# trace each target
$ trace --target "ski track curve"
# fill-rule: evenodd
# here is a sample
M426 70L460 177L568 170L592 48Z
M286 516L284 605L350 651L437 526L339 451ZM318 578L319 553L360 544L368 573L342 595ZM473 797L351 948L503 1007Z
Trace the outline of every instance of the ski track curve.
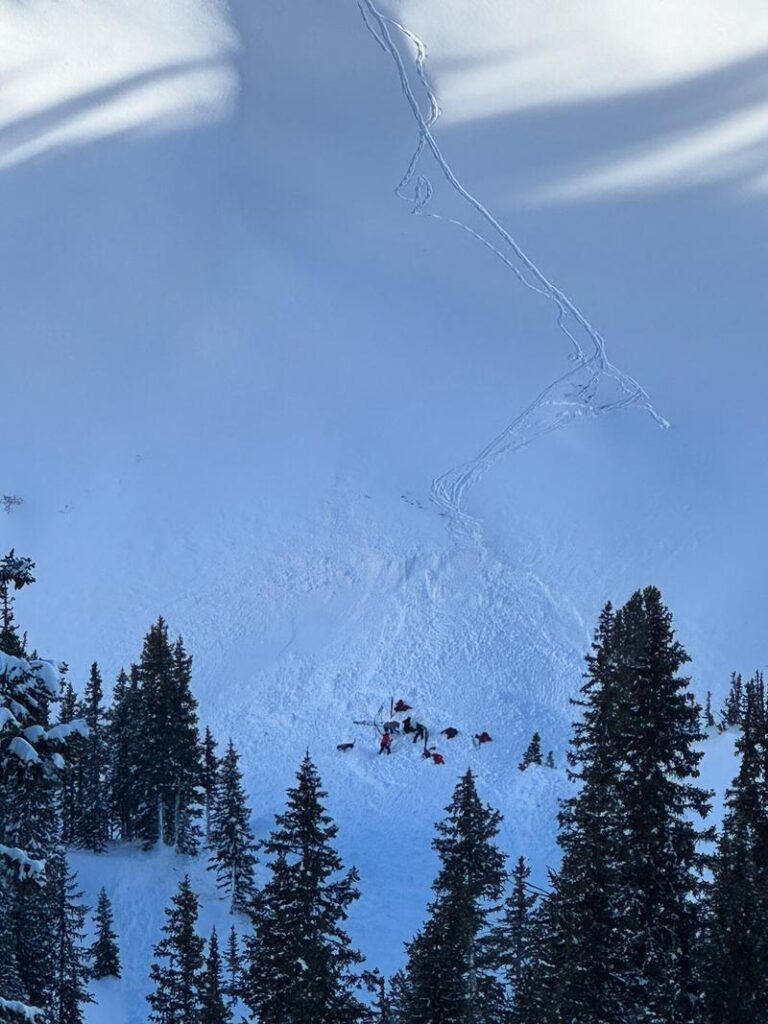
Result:
M418 143L406 171L394 191L398 197L410 203L412 214L424 215L460 228L482 244L512 272L520 284L554 304L557 327L570 343L570 366L544 389L474 457L433 479L430 498L442 511L474 534L480 526L461 507L467 494L499 459L529 445L538 438L584 415L602 415L631 405L648 413L659 427L668 428L671 424L656 410L646 390L633 378L609 361L604 339L578 306L556 285L521 248L510 233L484 204L462 184L441 150L432 130L442 111L426 72L427 46L411 30L379 9L372 0L357 0L366 28L396 67L402 90L418 129ZM486 225L488 236L463 221L428 210L435 190L428 176L418 171L423 156L429 153L451 189ZM423 111L393 32L413 46L416 76L428 104L428 114ZM619 395L610 401L599 401L597 392L604 382L616 388Z

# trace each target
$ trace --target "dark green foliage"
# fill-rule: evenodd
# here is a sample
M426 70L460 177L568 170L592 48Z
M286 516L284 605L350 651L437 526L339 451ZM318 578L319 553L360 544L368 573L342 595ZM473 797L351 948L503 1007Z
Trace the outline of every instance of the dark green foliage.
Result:
M211 821L219 768L219 759L216 753L217 744L209 727L206 727L201 754L201 786L204 798L205 839L210 842Z
M171 646L166 623L161 618L147 633L138 672L140 742L134 751L133 780L137 798L133 833L148 848L161 841L183 853L196 853L199 837L201 763L197 726L197 705L191 693L191 661L180 639Z
M225 974L223 990L230 1008L242 998L243 988L243 981L242 966L236 929L232 925L229 935L224 957Z
M535 731L518 767L519 771L525 771L531 764L542 765L541 741L539 733Z
M77 890L76 878L69 870L64 852L58 852L48 859L46 870L46 898L52 957L46 1004L48 1020L53 1024L83 1024L83 1004L93 1001L86 984L89 972L88 951L84 943L84 924L88 908L81 903L82 893Z
M93 662L83 700L79 708L79 717L83 718L88 728L88 735L81 739L82 748L79 758L79 795L75 842L84 848L96 852L105 851L109 835L108 758L107 752L105 711L103 705L103 689L101 676L97 664Z
M739 771L726 795L727 808L713 866L713 878L708 897L708 922L705 971L709 1024L731 1024L768 1019L768 729L766 725L764 686L759 674L745 685L742 714L743 730L736 744L740 757Z
M245 912L253 897L256 844L250 826L250 815L239 767L239 757L230 739L226 753L220 763L212 813L210 834L211 868L216 871L218 888L230 898L232 911Z
M166 922L163 928L163 937L154 950L155 959L149 973L155 989L147 998L151 1008L149 1019L154 1024L201 1024L201 986L202 982L204 941L195 931L199 905L198 898L191 888L188 877L184 877L165 912Z
M114 688L112 704L106 715L106 742L109 754L108 772L110 812L113 834L123 841L133 841L138 814L139 789L136 784L136 774L140 762L142 741L142 703L138 680L138 668L133 666L130 677L121 669Z
M276 816L276 827L264 845L269 857L270 879L254 899L250 911L254 933L247 939L244 1001L262 1024L352 1024L360 1019L364 1009L354 993L357 983L351 969L362 960L342 927L349 905L358 898L357 875L354 869L342 876L343 864L332 844L338 830L323 805L324 794L317 771L307 754L299 769L296 785L288 790L285 813Z
M494 843L501 819L500 814L480 802L472 773L468 770L457 786L445 820L436 826L437 834L433 844L442 865L433 884L435 897L430 905L428 922L408 946L408 964L397 994L398 1020L405 1024L491 1024L504 1018L504 993L497 976L498 948L491 922L502 894L505 878L504 857Z
M207 955L200 985L200 1024L228 1024L232 1019L231 1007L225 997L225 988L222 973L222 964L219 952L217 934L215 928L211 932Z
M696 958L701 926L699 904L703 858L697 844L709 834L698 832L692 817L707 814L709 794L694 785L700 759L700 714L685 677L677 674L689 657L674 637L669 613L655 587L637 593L617 613L608 605L601 615L581 699L582 719L576 723L569 756L572 776L582 784L577 795L562 803L559 838L564 858L550 898L545 903L547 925L538 978L553 1020L590 1024L630 1021L651 1024L690 1024L700 1018L701 1004Z
M712 709L712 696L711 691L707 691L706 696L703 714L703 726L705 730L708 730L714 728L716 723Z
M545 763L546 767L551 768L555 768L555 764L553 751L549 751L546 758Z
M533 913L538 897L529 887L530 868L522 855L517 861L512 873L512 890L505 903L503 917L495 929L494 937L498 952L498 963L502 970L510 1006L508 1024L525 1024L533 1018L533 1012L538 1006L534 975L537 952Z
M111 905L106 890L102 888L99 894L95 916L96 938L90 950L91 960L91 974L96 979L107 977L121 978L121 969L117 935L114 930L114 925Z
M732 673L728 695L721 711L719 727L721 731L741 724L744 710L744 694L742 676L737 673Z

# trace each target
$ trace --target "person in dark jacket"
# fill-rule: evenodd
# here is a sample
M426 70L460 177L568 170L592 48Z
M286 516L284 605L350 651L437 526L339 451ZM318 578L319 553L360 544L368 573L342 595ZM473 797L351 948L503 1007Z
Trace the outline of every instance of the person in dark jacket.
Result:
M385 753L391 755L392 736L386 731L381 737L379 754Z

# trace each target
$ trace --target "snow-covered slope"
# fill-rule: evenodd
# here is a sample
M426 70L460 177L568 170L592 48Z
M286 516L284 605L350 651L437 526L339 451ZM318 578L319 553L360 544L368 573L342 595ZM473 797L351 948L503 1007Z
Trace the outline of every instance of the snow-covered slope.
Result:
M553 860L552 823L562 774L513 770L534 727L561 762L573 694L598 607L652 580L662 588L692 655L697 688L721 693L729 670L761 665L766 592L760 557L767 469L755 453L766 426L761 290L765 228L765 82L768 15L760 1L685 0L670 11L638 0L579 2L425 0L367 4L310 0L31 1L0 8L0 141L4 436L0 491L25 500L0 520L0 540L38 559L39 581L19 610L38 647L70 662L76 682L97 657L108 677L137 656L146 626L161 612L193 649L202 717L241 748L259 830L265 830L305 746L317 758L341 827L343 855L360 866L365 894L353 924L372 961L389 970L421 915L433 866L426 842L459 771L472 764L486 798L504 809L508 850L531 854L539 881ZM446 747L443 770L401 750L384 764L359 720L393 696L407 697L432 726L491 731L495 743L476 752L465 736ZM135 933L155 942L165 892L156 893ZM156 868L126 859L120 873L152 893ZM401 192L416 198L420 216L396 194L421 139L425 144ZM589 415L633 394L630 378L645 392L626 407ZM335 743L358 738L354 753L341 758Z

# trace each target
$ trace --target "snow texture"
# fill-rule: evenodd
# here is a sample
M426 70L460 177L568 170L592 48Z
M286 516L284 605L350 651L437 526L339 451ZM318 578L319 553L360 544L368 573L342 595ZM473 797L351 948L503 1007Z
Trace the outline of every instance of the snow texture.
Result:
M537 885L558 859L552 836L573 695L600 605L655 582L673 610L698 693L723 697L730 671L761 666L768 599L762 558L768 468L754 442L766 433L763 279L767 10L762 0L680 0L673 10L641 0L543 3L538 0L370 0L339 1L155 0L35 1L0 8L2 209L4 362L6 439L1 490L24 500L1 524L3 545L36 558L38 583L19 595L18 616L33 643L64 656L80 689L95 658L107 682L139 655L143 633L160 613L191 649L202 720L240 749L258 836L264 836L306 747L319 762L345 860L361 868L363 894L349 925L373 965L392 971L422 918L436 864L428 842L459 773L471 765L484 798L505 812L504 848L531 857ZM148 965L166 903L187 863L129 850L75 859L90 903L106 884L125 952L125 981L99 984L91 1021L143 1022ZM400 737L390 758L379 757L372 721L393 697L406 699L435 736L448 725L461 735L438 744L447 764L427 763ZM228 925L203 864L190 866L204 901L203 928ZM559 767L514 770L535 729ZM731 771L726 735L707 745L719 789ZM485 728L494 741L476 750L470 736Z

